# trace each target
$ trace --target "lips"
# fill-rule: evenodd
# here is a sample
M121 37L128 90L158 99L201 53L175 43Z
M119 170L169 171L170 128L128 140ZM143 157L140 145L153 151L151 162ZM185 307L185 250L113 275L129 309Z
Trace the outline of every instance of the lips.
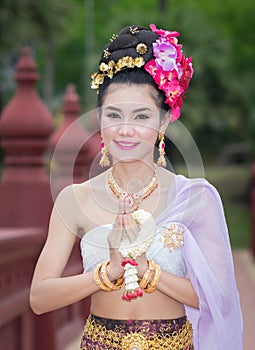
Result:
M121 149L124 150L131 150L135 148L139 144L138 142L128 141L119 140L115 140L116 145Z

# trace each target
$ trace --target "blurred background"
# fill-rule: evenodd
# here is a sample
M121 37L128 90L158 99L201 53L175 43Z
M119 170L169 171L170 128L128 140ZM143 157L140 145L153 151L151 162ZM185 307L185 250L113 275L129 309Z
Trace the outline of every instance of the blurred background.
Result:
M147 27L153 22L159 28L180 31L180 39L185 56L192 56L195 72L189 88L182 112L181 121L195 140L201 154L206 177L221 193L230 234L231 244L234 250L249 252L252 248L252 217L253 213L251 197L255 177L252 172L255 146L255 67L254 63L255 51L254 41L255 33L255 2L251 0L227 0L223 1L199 0L141 0L137 1L123 0L46 0L42 1L26 0L1 0L0 8L0 114L4 110L15 93L17 87L14 78L16 64L21 55L22 47L29 46L41 77L36 86L38 93L50 111L53 119L54 127L58 128L62 125L64 118L62 107L67 85L73 83L79 96L81 108L79 113L83 114L95 107L96 93L90 89L90 74L97 69L97 64L102 49L121 28L128 25L143 25ZM174 147L168 150L177 172L187 174L181 155ZM4 171L5 150L0 145L0 176ZM253 260L249 266L249 271L254 275ZM21 347L26 350L31 348Z
M97 69L97 64L102 48L109 40L113 33L117 33L124 26L132 24L140 24L148 27L151 22L164 29L175 30L181 32L180 41L183 45L184 53L188 56L192 55L195 73L187 94L187 99L184 103L181 121L188 129L198 146L206 169L205 176L216 184L226 200L226 208L230 221L233 246L247 246L249 242L249 215L247 210L250 187L250 165L253 159L255 136L255 85L253 81L255 74L254 56L255 52L254 40L255 30L255 22L253 16L255 9L255 3L251 0L243 0L241 4L236 0L215 1L203 0L142 0L134 2L127 0L109 0L105 2L97 0L45 0L44 2L24 0L7 0L0 3L0 108L3 109L15 91L15 84L13 77L16 62L24 45L29 45L41 76L38 86L39 93L52 112L56 124L61 123L61 113L60 108L66 85L71 82L75 84L81 99L83 112L95 107L96 93L89 88L90 74ZM241 226L242 236L238 236Z

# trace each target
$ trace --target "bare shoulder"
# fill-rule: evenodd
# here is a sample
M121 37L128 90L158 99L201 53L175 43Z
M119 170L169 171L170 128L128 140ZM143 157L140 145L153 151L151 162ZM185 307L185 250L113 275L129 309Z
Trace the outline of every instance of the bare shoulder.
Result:
M97 176L79 184L72 184L65 187L61 190L56 199L55 205L59 204L67 206L68 208L73 207L77 208L82 204L86 203L89 199L95 190L100 190L105 182L106 176L105 172Z
M105 187L106 180L107 182L106 171L93 178L79 184L73 184L66 187L60 192L55 202L54 209L62 219L68 227L72 227L72 231L76 234L81 230L85 232L91 228L94 224L95 218L103 207L102 203L106 194Z

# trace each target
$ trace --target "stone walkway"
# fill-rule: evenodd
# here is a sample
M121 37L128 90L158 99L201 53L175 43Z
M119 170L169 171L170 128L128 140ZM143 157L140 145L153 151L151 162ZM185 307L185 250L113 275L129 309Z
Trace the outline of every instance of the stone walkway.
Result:
M233 257L234 257L235 271L238 289L240 294L241 306L243 314L244 325L243 350L251 350L255 349L254 341L255 331L255 261L252 256L250 252L246 250L239 250L234 252Z
M255 262L249 250L236 250L233 254L237 284L240 294L241 305L243 314L244 324L243 350L254 350L255 348L254 342L255 332ZM79 345L80 339L76 339L64 350L79 350Z

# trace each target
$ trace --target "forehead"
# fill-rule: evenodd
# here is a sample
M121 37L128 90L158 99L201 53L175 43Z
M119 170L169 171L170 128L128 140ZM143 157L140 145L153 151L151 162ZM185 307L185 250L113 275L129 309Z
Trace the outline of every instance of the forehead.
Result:
M102 108L110 105L128 106L134 108L148 107L154 110L157 106L155 97L153 97L153 87L143 84L137 85L117 84L110 85L104 99Z

